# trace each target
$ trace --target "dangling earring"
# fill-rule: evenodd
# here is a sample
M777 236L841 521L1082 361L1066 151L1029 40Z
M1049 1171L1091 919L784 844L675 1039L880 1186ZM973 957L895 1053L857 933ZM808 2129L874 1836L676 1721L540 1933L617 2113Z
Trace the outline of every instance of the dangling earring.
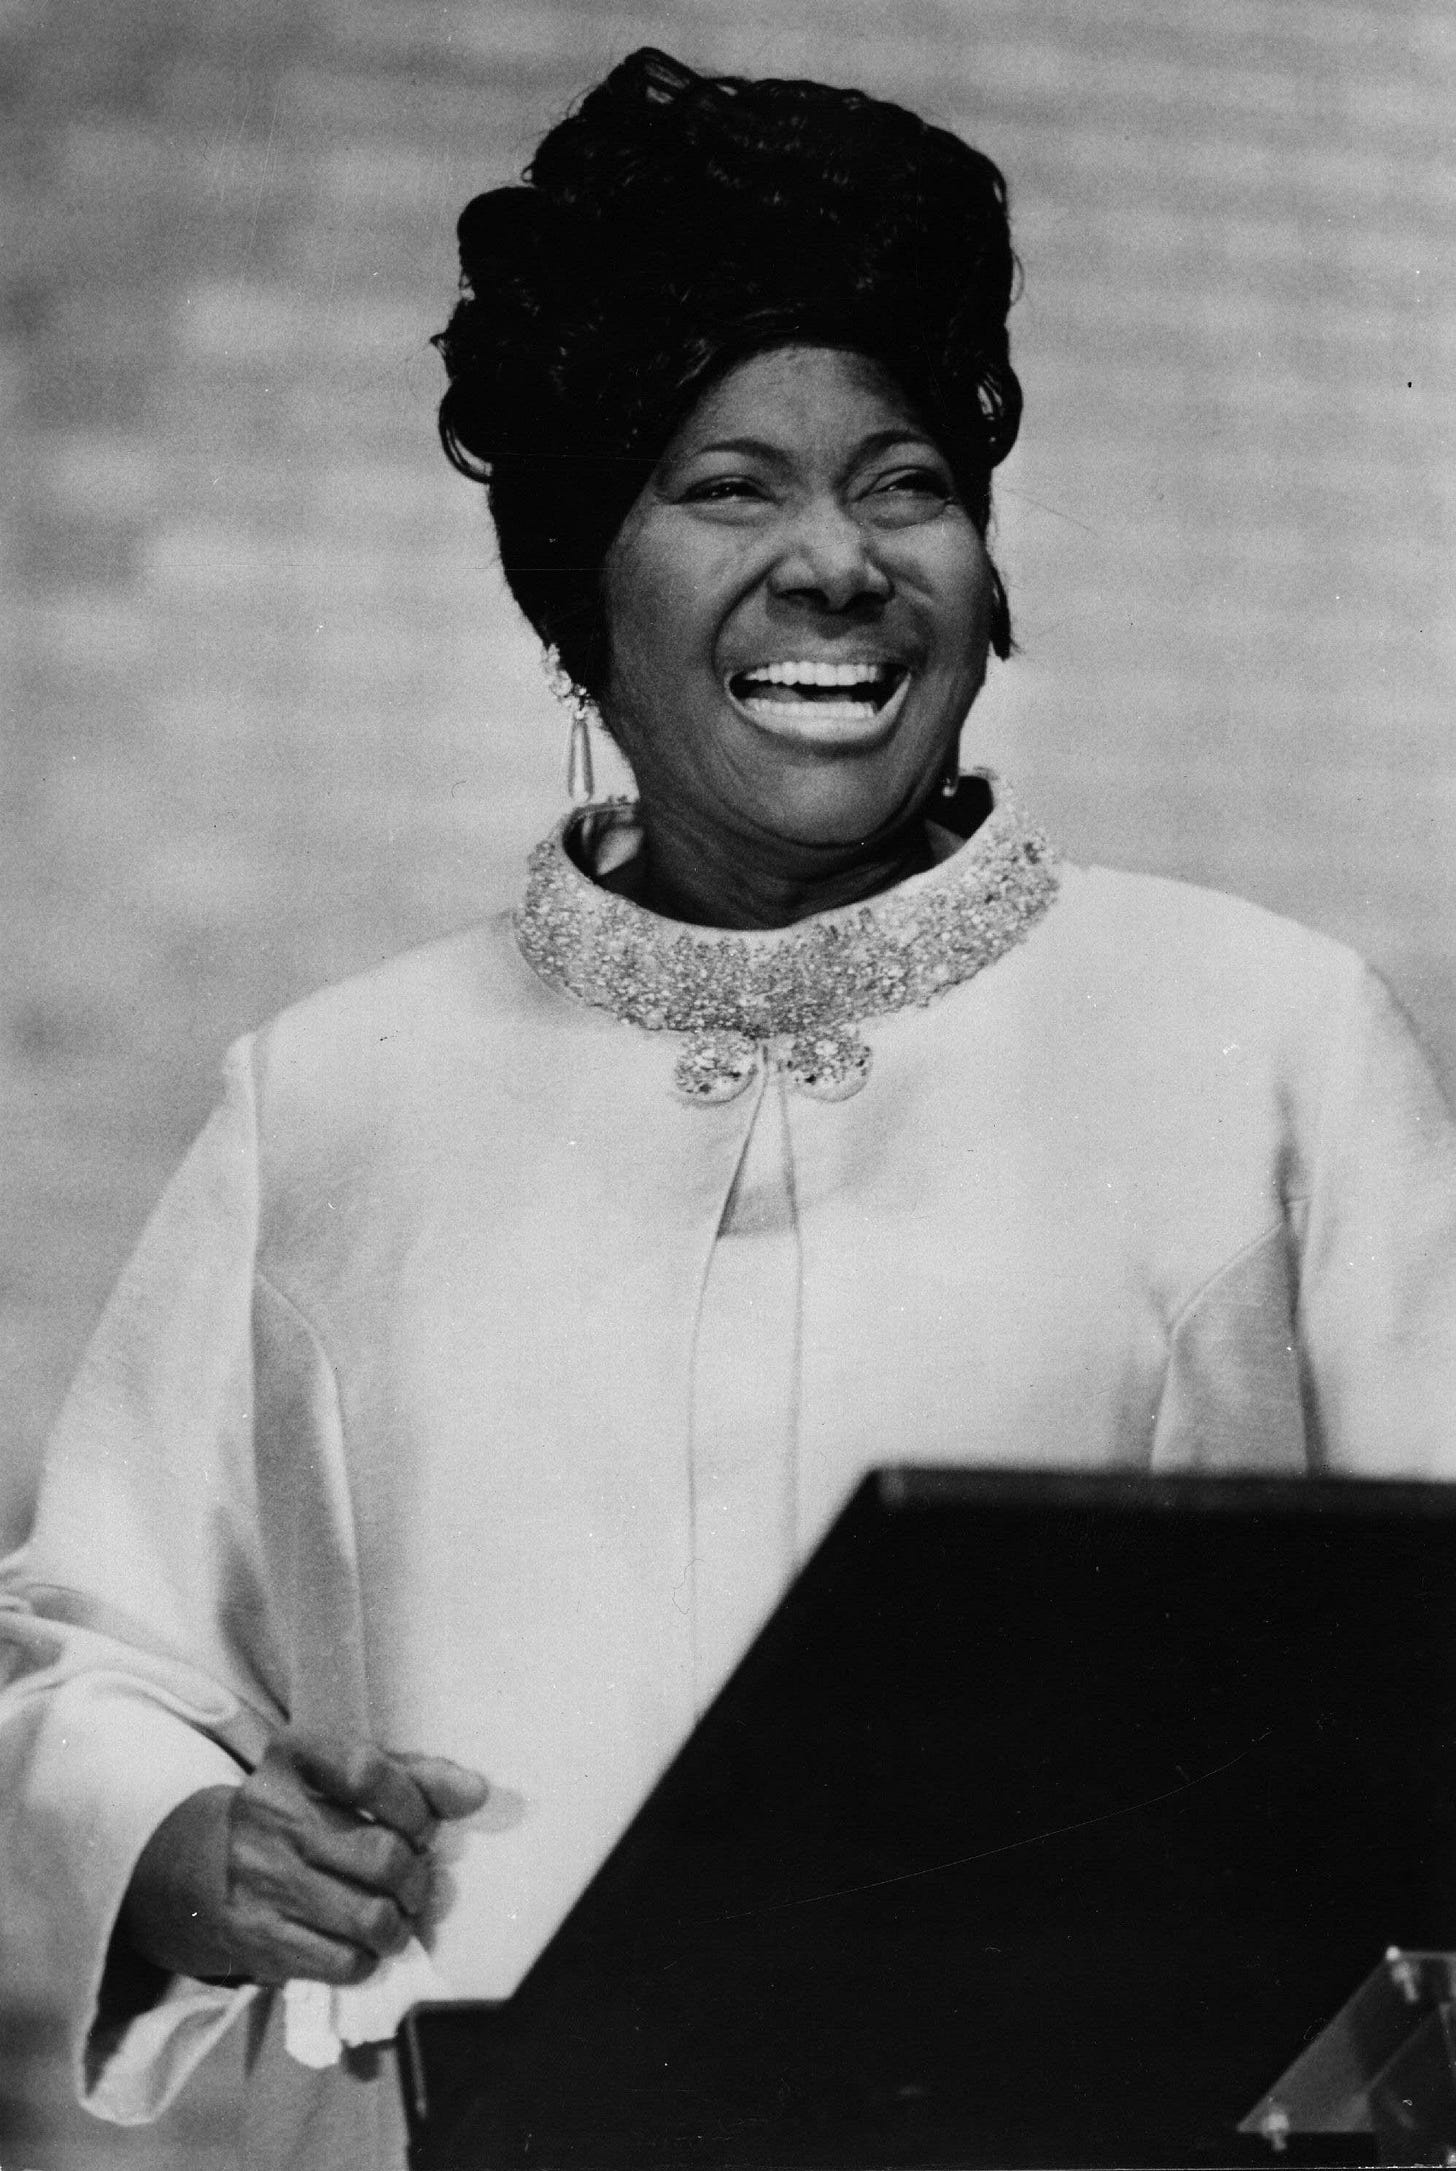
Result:
M942 796L948 799L954 799L960 787L961 781L959 735L952 746L947 765L942 777L940 788Z
M1008 660L1015 647L1008 601L1004 584L998 569L993 565L991 569L991 602L990 625L991 647L995 655L1002 660Z
M573 708L568 728L568 744L566 766L566 785L568 796L573 806L587 806L594 797L594 778L589 726L585 703Z
M548 684L552 692L568 708L569 716L565 777L568 796L574 807L590 804L595 792L590 727L595 711L589 696L575 682L565 668L556 645L546 647L543 661Z

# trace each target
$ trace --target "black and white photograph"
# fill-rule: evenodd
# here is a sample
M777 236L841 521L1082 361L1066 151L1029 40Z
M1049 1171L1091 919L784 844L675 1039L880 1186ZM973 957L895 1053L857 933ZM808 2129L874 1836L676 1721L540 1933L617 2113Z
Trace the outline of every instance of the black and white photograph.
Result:
M11 2171L973 2171L1456 2163L1456 161L1456 14L1415 0L7 0L0 7L0 379L6 476L0 519L0 2166Z

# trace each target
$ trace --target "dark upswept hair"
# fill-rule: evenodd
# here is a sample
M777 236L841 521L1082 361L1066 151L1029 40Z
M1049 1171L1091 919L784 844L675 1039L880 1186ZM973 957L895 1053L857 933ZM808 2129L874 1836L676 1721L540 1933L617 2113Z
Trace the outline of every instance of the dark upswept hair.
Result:
M438 414L442 443L455 467L488 485L503 570L518 604L577 684L600 696L610 664L600 574L611 540L680 422L713 378L747 355L790 342L847 347L877 360L901 386L948 459L959 491L983 535L990 519L990 473L1016 440L1022 395L1009 359L1006 324L1016 274L1003 176L991 161L949 132L868 94L802 81L705 76L651 47L629 55L543 139L520 184L477 195L460 217L461 297L436 341L450 380ZM992 644L1004 657L1012 640L1000 577L994 581Z

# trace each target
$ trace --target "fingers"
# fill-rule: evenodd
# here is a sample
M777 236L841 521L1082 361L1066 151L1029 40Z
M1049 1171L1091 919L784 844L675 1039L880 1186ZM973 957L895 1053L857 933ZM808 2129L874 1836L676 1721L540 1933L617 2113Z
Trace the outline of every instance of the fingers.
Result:
M229 1941L242 1969L260 1982L278 1983L295 1975L336 1984L358 1983L382 1957L403 1950L431 1902L436 1868L429 1848L441 1818L467 1815L484 1801L488 1790L482 1777L446 1759L392 1754L370 1744L288 1733L275 1740L249 1781L229 1793L226 1890Z
M466 1816L483 1806L489 1794L489 1785L480 1774L449 1759L401 1752L397 1758L407 1769L438 1819L451 1820Z
M428 1844L438 1819L424 1791L415 1781L404 1761L367 1742L335 1743L311 1736L287 1737L293 1759L305 1782L326 1800L390 1827L417 1848Z
M284 1874L286 1864L295 1862L391 1897L405 1915L418 1916L428 1902L433 1879L433 1860L390 1827L323 1800L306 1786L292 1743L278 1742L233 1801L229 1879L258 1882Z
M284 1915L309 1931L365 1955L369 1963L403 1950L412 1934L413 1925L388 1895L363 1889L324 1873L306 1869L296 1882Z
M341 1988L358 1984L367 1979L379 1962L374 1952L328 1937L304 1924L280 1919L263 1925L255 1937L240 1932L237 1939L238 1970L251 1980L272 1988L296 1979L319 1981Z
M404 1949L415 1929L414 1919L387 1890L371 1889L312 1863L298 1850L280 1842L277 1830L242 1817L233 1841L229 1921L230 1937L250 1973L260 1980L282 1980L299 1971L336 1983L360 1980L379 1959Z
M486 1801L490 1789L482 1775L448 1758L384 1750L367 1742L332 1742L318 1736L300 1734L284 1737L293 1760L308 1785L330 1802L388 1825L416 1846L427 1845L437 1821L470 1815Z
M325 1805L319 1805L318 1814L299 1835L299 1849L311 1867L390 1898L402 1913L413 1920L425 1911L434 1885L434 1866L428 1854L419 1852L384 1824L363 1824Z

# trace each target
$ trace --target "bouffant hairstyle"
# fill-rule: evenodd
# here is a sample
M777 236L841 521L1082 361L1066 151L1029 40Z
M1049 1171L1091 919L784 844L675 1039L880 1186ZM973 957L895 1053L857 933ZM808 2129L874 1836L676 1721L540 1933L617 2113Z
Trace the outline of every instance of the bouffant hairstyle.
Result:
M450 379L438 416L444 450L461 472L488 485L503 570L519 606L577 684L600 698L610 663L600 575L611 541L677 427L711 380L750 354L791 341L856 349L879 362L901 386L948 459L960 493L984 534L990 516L990 471L1013 447L1022 403L1005 333L1015 274L1004 180L994 163L953 135L884 100L807 81L704 76L657 50L643 47L625 60L543 139L520 184L476 196L460 218L461 297L436 342ZM1000 578L994 584L992 643L1004 657L1012 640Z

